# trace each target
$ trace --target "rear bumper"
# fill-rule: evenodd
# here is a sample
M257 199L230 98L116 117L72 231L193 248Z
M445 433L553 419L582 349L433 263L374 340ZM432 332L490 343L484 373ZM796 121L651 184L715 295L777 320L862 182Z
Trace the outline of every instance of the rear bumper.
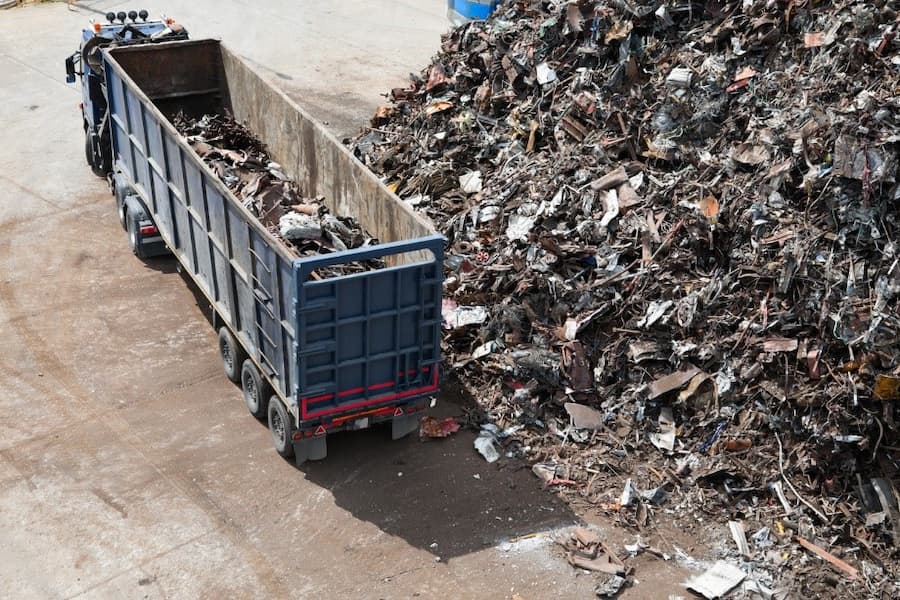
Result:
M150 239L142 239L141 243L145 256L150 257L162 256L171 254L169 249L161 237L157 236Z
M396 440L406 436L418 429L421 414L429 405L434 406L433 400L418 398L414 401L402 406L395 405L341 416L334 422L305 426L294 432L292 441L295 459L298 466L309 460L321 460L327 457L327 434L347 430L365 429L375 424L391 421L392 439Z
M294 440L298 441L340 431L365 429L373 425L405 418L418 418L425 409L434 405L434 400L429 397L417 397L411 401L403 403L392 403L386 406L350 411L343 414L335 415L327 419L316 419L308 421L301 421L293 436Z

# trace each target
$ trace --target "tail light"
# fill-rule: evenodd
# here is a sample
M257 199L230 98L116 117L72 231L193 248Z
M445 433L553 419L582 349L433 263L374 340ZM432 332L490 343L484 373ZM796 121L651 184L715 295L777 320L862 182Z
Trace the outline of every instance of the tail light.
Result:
M139 229L141 235L150 235L158 233L158 228L154 225L149 225L143 226Z

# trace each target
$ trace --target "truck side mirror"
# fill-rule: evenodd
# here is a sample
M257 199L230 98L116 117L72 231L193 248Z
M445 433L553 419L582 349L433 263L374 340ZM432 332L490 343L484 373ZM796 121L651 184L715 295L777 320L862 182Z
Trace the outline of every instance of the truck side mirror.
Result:
M72 84L70 83L75 83L76 79L75 76L75 72L74 61L72 56L66 58L65 62L66 76L66 82Z

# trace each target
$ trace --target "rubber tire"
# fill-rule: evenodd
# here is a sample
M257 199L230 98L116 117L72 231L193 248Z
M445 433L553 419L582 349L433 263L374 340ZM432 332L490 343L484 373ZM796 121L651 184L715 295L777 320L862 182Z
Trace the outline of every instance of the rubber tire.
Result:
M267 418L268 401L273 394L271 386L266 379L262 377L252 360L248 359L243 362L241 373L241 385L244 398L249 413L254 417L260 420Z
M123 229L127 229L127 207L125 202L126 198L130 195L125 187L126 186L119 186L114 184L114 195L116 199L118 218Z
M127 231L127 222L128 214L126 205L123 203L119 205L117 200L117 210L119 221L123 229Z
M226 377L231 381L235 383L241 383L241 369L244 362L247 358L246 352L227 327L221 327L218 332L218 346Z
M92 170L96 168L94 161L93 152L91 141L89 133L85 129L85 156L87 164Z
M272 437L274 446L277 453L284 458L292 458L294 454L292 421L286 409L280 399L276 396L271 396L268 407L268 424Z
M142 246L139 242L139 234L140 224L137 218L132 215L127 215L127 225L126 229L128 234L129 241L133 254L140 259L146 258L146 256Z
M93 150L90 135L86 129L85 134L85 146L86 160L93 173L97 176L105 179L107 174L102 164L97 164L94 160Z

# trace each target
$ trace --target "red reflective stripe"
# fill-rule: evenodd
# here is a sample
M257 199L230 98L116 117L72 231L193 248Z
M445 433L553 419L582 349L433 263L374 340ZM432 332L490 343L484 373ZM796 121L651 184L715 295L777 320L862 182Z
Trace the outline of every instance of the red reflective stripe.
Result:
M370 390L384 389L387 388L391 387L396 384L394 383L396 382L384 382L386 383L377 384L370 386Z
M437 390L438 386L438 370L434 368L432 382L427 386L390 395L370 399L344 406L335 407L313 412L308 411L307 407L308 403L323 399L329 399L333 398L333 394L310 398L304 398L300 400L301 408L301 418L305 419L323 416L364 407L373 404L387 402L412 396L429 393Z
M362 387L353 388L343 391L338 394L339 397L343 397L348 395L352 395L364 392L366 388Z
M304 402L315 403L334 398L334 393L328 393L303 399ZM367 388L361 387L356 387L338 393L339 398L357 394L365 392ZM393 381L390 381L371 385L368 389L371 391L389 388L397 384ZM426 367L421 370L426 373L429 367ZM407 372L409 374L414 374L415 370Z
M335 418L331 424L333 426L340 426L348 421L371 415L381 415L390 413L393 408L389 406L384 408L379 408L352 414Z

